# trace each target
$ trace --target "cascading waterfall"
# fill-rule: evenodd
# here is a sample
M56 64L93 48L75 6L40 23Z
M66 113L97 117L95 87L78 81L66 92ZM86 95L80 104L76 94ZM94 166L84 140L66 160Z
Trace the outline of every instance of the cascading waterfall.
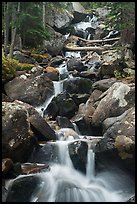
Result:
M44 109L45 111L46 109L52 100L54 96L54 94L52 95L41 105L37 107L34 108L39 112L39 113L43 118L44 113Z
M86 168L86 174L84 174L74 168L73 163L70 157L68 145L76 140L71 141L69 140L65 141L61 139L55 142L48 142L55 145L56 149L56 154L54 160L50 164L50 169L47 173L47 171L39 173L33 175L39 177L41 182L40 187L33 194L30 198L30 202L126 202L130 196L134 193L134 182L126 173L119 169L107 169L104 171L99 173L95 172L95 154L93 150L88 143L87 161ZM60 78L59 76L60 81L53 81L54 87L54 94L50 98L45 101L43 105L35 108L43 117L43 113L53 98L63 91L63 84L62 75L67 75L64 78L70 77L67 69L66 60L58 67ZM92 19L89 15L88 18L88 22L81 22L76 25L76 29L83 29L84 31L89 27L96 29L97 25L97 20L94 15ZM72 57L81 58L80 52L66 52L65 57ZM75 123L73 123L75 130L79 136L79 140L83 140L89 143L88 139L83 139L85 136L81 136L79 131ZM20 176L10 182L11 186L15 180L17 180L21 177L26 177L33 176L31 175ZM92 140L97 139L97 137L91 136ZM90 33L89 35L87 39L90 39Z
M63 90L63 81L53 81L54 87L54 96L56 96L62 92Z
M34 191L34 194L30 197L30 202L125 202L132 194L134 190L133 187L133 182L125 173L120 170L116 169L107 170L96 175L95 174L95 164L94 153L92 149L88 148L87 159L86 171L86 175L85 175L74 168L73 164L69 155L68 144L74 142L75 140L71 141L64 141L48 142L56 145L56 160L50 164L50 171L43 172L35 174L41 181L41 183L37 191ZM19 175L15 180L21 177ZM30 174L26 176L31 176Z
M95 154L92 149L88 149L87 160L86 172L86 176L90 179L94 178L95 176L95 164L94 166L95 162Z

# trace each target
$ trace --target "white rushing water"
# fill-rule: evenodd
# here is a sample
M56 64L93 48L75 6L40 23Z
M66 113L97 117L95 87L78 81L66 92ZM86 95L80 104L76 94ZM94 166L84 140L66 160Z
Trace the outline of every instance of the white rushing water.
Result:
M46 109L52 100L54 96L54 94L50 96L42 105L35 107L35 108L39 113L43 118L44 109L45 111Z
M131 194L129 190L133 184L132 182L125 173L118 169L107 171L107 170L95 176L95 165L94 167L95 161L94 153L90 148L88 151L88 156L86 170L86 175L83 174L75 169L74 168L68 152L68 143L73 141L57 141L56 143L58 151L57 155L58 159L58 163L51 163L51 170L48 172L38 174L42 181L42 186L40 191L32 197L32 202L91 202L123 202L127 200Z
M69 140L65 141L48 142L56 146L56 157L55 161L50 164L50 169L51 170L35 174L25 175L25 177L32 176L32 175L40 178L40 182L38 190L33 193L30 198L30 202L126 202L130 196L134 193L134 185L133 181L126 173L119 169L115 168L115 169L111 168L101 172L95 175L95 155L92 149L88 149L87 157L86 174L84 174L74 168L73 164L69 155L68 144L73 142L76 140ZM19 178L24 177L24 175L16 178L15 181ZM90 145L87 146L90 147Z

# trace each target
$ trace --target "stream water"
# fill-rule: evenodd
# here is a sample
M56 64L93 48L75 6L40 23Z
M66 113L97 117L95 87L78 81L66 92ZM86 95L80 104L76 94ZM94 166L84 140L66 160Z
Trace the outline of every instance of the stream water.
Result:
M126 173L117 167L111 167L107 169L100 172L96 172L95 167L95 153L88 143L88 145L86 168L86 174L82 173L74 168L73 163L70 157L67 145L75 141L71 136L68 140L58 140L55 142L47 142L50 144L54 144L57 150L55 156L56 160L49 162L50 170L43 172L34 174L24 175L19 176L8 184L10 186L14 185L14 182L18 180L22 177L29 177L33 175L34 177L38 177L40 180L39 188L33 192L28 201L31 202L126 202L134 193L134 180ZM50 98L45 101L45 103L38 107L35 108L43 117L43 113L46 109L53 98L63 91L63 82L62 75L66 74L65 78L72 77L68 72L66 62L63 62L58 68L60 76L60 81L53 82L54 86L54 94ZM79 24L75 25L76 29L82 29L86 30L87 27L92 27L95 29L97 26L97 19L94 17L92 20L89 15L85 22L80 22ZM66 58L72 57L81 58L80 52L66 52ZM75 129L79 135L80 133L74 123L74 125ZM15 197L14 202L18 202ZM23 197L19 200L23 202ZM80 136L78 140L82 140ZM30 191L27 188L26 191ZM42 159L40 157L40 162Z
M55 145L57 150L56 153L56 161L50 163L50 171L46 171L41 173L34 174L30 174L23 177L30 177L33 175L39 178L40 182L38 185L38 189L33 192L29 199L29 202L126 202L130 196L134 194L134 183L131 177L124 172L116 167L108 169L99 173L95 173L95 157L94 153L92 149L88 148L86 170L86 174L84 174L74 168L73 164L70 158L68 148L68 144L75 141L64 141L60 140L62 141L50 142ZM19 176L10 183L13 185L15 181L19 180L23 176ZM22 200L17 201L23 201L23 197ZM14 197L15 203L16 201Z

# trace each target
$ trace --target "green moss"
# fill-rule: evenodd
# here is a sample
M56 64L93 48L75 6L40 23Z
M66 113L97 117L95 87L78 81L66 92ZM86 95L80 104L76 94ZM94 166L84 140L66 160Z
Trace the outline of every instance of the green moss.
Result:
M18 63L18 66L16 68L17 71L20 71L27 70L25 71L30 70L34 67L34 64L20 63Z
M31 58L32 56L37 62L41 63L43 59L46 59L50 56L47 54L42 54L44 55L38 54L31 54Z
M2 83L5 83L11 80L15 77L16 73L16 71L20 71L27 70L25 71L31 70L34 66L34 64L20 63L19 62L19 61L14 59L3 57L2 58Z
M14 78L16 73L16 67L18 63L16 60L11 59L4 57L2 57L2 83L5 83Z

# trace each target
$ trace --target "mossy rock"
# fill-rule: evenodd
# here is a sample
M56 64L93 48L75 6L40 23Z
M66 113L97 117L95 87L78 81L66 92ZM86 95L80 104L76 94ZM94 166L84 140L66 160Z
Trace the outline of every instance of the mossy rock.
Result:
M5 83L9 81L15 77L16 71L16 67L18 66L18 62L15 60L4 57L2 57L2 83Z
M5 83L11 80L15 77L16 73L16 71L20 71L27 70L25 71L31 70L34 66L34 64L20 63L19 62L19 61L14 59L3 57L2 58L2 83Z
M49 58L49 54L42 54L44 55L38 54L31 54L31 58L32 57L39 63L41 63L43 59L45 59Z
M17 71L21 71L26 70L27 71L32 69L35 65L33 64L22 63L18 63L18 66L16 68Z

